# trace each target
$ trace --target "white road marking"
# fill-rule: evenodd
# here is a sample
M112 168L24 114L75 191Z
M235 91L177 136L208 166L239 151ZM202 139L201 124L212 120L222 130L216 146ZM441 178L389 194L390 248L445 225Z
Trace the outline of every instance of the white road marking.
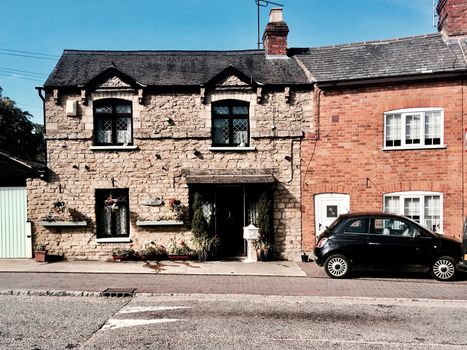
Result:
M102 328L102 330L111 330L120 328L138 326L142 325L155 324L175 322L180 321L180 319L109 319L106 323Z
M157 311L173 310L180 309L186 309L191 308L193 307L177 306L158 306L154 307L130 307L123 309L118 312L118 314L136 313L140 312Z

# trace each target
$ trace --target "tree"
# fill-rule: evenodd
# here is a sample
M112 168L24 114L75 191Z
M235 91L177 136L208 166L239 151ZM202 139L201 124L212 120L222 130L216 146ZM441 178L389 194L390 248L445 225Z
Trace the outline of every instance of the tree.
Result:
M45 150L44 129L43 125L35 123L30 120L32 116L29 112L21 110L14 101L7 97L2 97L2 89L0 86L0 149L5 151L14 156L30 160L41 161L45 161Z

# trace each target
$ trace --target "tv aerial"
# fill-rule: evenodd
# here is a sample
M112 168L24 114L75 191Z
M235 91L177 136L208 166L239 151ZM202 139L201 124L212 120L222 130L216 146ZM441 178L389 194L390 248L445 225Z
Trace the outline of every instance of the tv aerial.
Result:
M285 5L279 3L267 0L255 0L255 2L257 6L257 41L258 49L262 48L261 47L262 42L260 36L260 7L267 7L270 5L274 5L282 7Z

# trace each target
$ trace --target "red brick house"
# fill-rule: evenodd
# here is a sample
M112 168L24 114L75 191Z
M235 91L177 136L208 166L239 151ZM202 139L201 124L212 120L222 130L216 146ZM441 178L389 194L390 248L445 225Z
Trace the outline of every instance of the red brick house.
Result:
M296 55L315 82L314 97L314 131L308 135L302 143L302 228L304 249L311 250L319 233L340 214L349 211L385 211L403 214L440 233L459 238L466 213L466 179L467 104L465 75L467 71L466 53L467 15L467 0L443 0L438 3L439 33L409 38L360 43L338 46L306 49Z

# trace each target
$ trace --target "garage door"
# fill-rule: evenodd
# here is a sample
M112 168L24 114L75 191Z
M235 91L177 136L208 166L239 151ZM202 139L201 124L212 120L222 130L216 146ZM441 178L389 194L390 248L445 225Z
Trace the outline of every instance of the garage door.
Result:
M28 258L32 256L30 225L27 221L27 196L25 187L0 187L0 258Z

